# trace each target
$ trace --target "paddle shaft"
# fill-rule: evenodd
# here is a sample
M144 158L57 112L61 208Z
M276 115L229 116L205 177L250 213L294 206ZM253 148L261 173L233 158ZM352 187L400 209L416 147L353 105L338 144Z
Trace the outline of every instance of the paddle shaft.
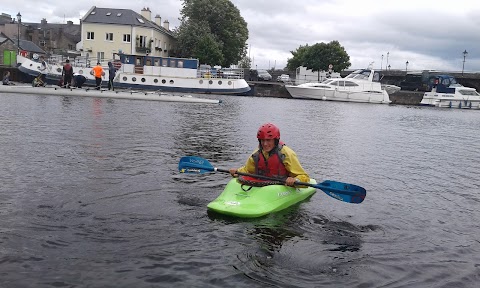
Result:
M261 175L246 173L237 171L236 174L244 176L248 176L260 179L276 181L279 181L285 183L285 181L286 180L277 178ZM318 188L317 185L316 185L309 183L297 181L296 180L295 185L297 185L308 186L316 188ZM215 170L216 171L226 173L230 173L230 171L228 170L218 168L214 168Z

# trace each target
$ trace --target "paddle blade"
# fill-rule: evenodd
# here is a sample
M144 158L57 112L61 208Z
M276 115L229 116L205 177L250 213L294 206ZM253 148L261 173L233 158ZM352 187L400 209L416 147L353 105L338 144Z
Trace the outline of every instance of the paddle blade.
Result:
M315 185L316 188L320 189L330 196L338 200L345 201L343 202L353 203L357 204L362 203L366 196L366 191L364 188L357 185L339 182L330 180L327 180L319 184Z
M184 173L203 173L215 171L215 168L205 159L200 157L192 156L185 156L181 158L178 166L179 172Z

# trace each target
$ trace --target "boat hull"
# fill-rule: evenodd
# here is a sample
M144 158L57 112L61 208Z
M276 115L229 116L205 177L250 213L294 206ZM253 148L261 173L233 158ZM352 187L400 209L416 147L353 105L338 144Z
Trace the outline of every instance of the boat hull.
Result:
M219 104L221 100L198 98L190 96L169 95L149 92L131 91L130 92L124 91L114 91L104 90L72 88L71 89L56 87L41 87L4 85L0 85L0 93L14 93L34 95L63 96L91 97L136 100L152 101L171 102L203 103L208 104Z
M331 101L354 102L363 103L368 103L387 104L391 102L389 98L388 93L384 90L367 92L363 91L343 91L335 89L327 88L321 88L305 87L289 85L285 85L287 90L293 98L318 100Z
M442 108L447 108L470 109L480 109L480 96L463 96L455 94L447 93L426 92L423 97L419 105L426 106L430 106Z
M300 188L289 187L284 185L271 185L260 187L252 187L244 185L242 190L242 185L236 179L232 179L226 186L222 193L213 201L206 205L208 209L222 214L244 218L254 218L259 217L285 209L308 198L316 192L316 189L312 187ZM315 180L311 179L310 184L316 184Z

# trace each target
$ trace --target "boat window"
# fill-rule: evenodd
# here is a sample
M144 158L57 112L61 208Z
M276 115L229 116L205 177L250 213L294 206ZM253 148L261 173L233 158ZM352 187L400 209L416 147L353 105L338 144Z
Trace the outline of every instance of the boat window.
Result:
M176 67L176 60L172 59L170 59L170 67Z
M232 81L228 81L228 85L232 85Z
M125 76L121 79L123 79L123 81L127 81L127 77Z
M159 66L160 64L160 63L159 59L154 59L154 64L155 66Z
M218 85L222 85L222 81L220 79L218 82Z
M145 78L141 78L141 81L144 82L147 80Z
M136 63L137 67L139 65L141 65L141 58L136 58Z
M209 80L209 84L213 84L213 81L211 80Z
M168 59L162 59L162 65L163 67L167 67L168 65Z
M461 95L472 96L479 96L480 94L478 92L471 90L458 90L458 91Z
M344 86L349 86L350 87L355 86L359 86L354 82L348 81L344 81Z
M132 81L135 82L136 82L136 77L132 77Z
M178 68L183 68L183 61L182 60L178 60L177 65Z
M174 84L174 81L173 80L169 80L171 81L168 83L173 84Z
M164 79L162 79L162 83L165 84L166 82L166 80Z
M158 79L154 79L154 83L158 83Z
M203 84L203 80L199 80L199 84Z
M152 66L152 64L151 59L147 59L146 64L146 66Z

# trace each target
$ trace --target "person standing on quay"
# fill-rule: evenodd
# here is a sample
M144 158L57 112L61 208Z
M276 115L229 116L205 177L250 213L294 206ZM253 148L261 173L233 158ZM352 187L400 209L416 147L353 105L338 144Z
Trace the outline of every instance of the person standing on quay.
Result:
M73 68L71 64L68 62L70 62L69 59L66 59L65 64L63 67L62 73L63 83L63 87L70 88L72 80L73 74Z
M104 77L105 73L101 65L100 66L100 62L97 62L97 66L93 67L90 73L92 75L95 77L96 85L96 89L99 90L101 89L102 77Z
M108 90L110 90L114 91L114 87L113 83L116 73L117 70L112 63L113 62L108 62L109 71L109 75Z

